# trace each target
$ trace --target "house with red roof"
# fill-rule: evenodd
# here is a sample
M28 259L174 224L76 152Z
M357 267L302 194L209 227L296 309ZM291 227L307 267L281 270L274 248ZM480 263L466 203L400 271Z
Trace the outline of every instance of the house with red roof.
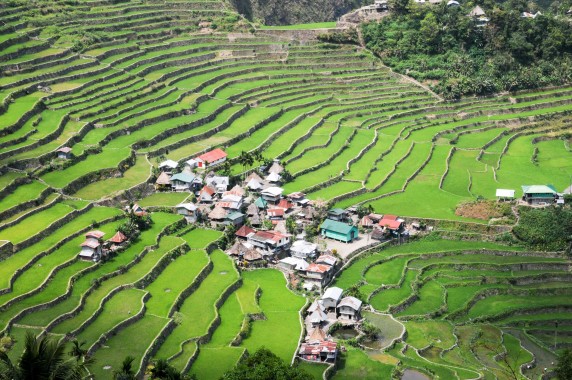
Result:
M198 203L212 203L215 197L216 191L215 189L209 186L204 186L199 192L197 199Z
M254 246L271 252L275 252L282 249L287 247L290 243L290 237L282 234L275 231L257 231L257 232L248 236L248 242Z
M403 226L404 222L394 215L384 215L384 217L379 221L378 225L383 228L384 228L393 232L400 232L403 228Z
M315 362L326 362L333 363L336 361L337 353L337 343L332 341L326 340L314 340L307 343L302 343L299 351L299 355L302 359Z
M268 219L272 221L275 220L283 220L284 216L284 209L280 208L274 208L272 209L268 209L267 211L267 215Z
M121 231L117 231L115 235L107 241L107 243L110 247L111 250L114 251L127 244L128 239Z
M242 225L235 233L235 237L236 236L240 239L246 240L250 235L256 233L256 230L246 225Z
M322 288L324 286L329 283L334 273L333 267L329 265L323 264L311 263L306 270L306 282L315 284L318 288Z
M227 153L219 148L215 149L198 156L194 159L196 164L198 168L203 168L212 167L220 164L226 161L227 157Z

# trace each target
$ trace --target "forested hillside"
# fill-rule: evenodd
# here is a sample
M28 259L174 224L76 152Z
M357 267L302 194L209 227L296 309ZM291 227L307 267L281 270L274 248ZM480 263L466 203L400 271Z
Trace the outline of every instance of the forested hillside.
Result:
M378 23L368 23L363 28L363 35L368 48L380 56L384 62L398 71L430 84L447 98L457 98L466 94L484 94L534 88L550 85L559 85L572 82L572 26L570 15L565 15L571 4L555 3L543 14L530 13L538 10L537 4L516 0L499 3L490 1L481 5L482 15L471 14L477 4L470 2L461 2L460 6L450 5L446 2L436 5L419 5L406 0L396 0L390 3L393 13ZM523 18L523 11L531 14Z
M366 0L286 0L282 1L272 0L230 0L233 5L237 10L251 21L258 20L262 21L265 25L285 25L301 23L305 23L329 21L333 21L345 13L364 4L368 4L372 1Z

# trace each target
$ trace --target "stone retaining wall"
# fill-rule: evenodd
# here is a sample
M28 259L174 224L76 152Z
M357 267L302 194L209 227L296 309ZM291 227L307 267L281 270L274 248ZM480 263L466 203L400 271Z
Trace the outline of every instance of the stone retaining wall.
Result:
M90 203L81 209L72 211L63 217L55 221L48 226L43 230L23 241L19 243L14 245L14 253L32 245L38 242L53 233L57 229L67 223L90 210L94 205Z

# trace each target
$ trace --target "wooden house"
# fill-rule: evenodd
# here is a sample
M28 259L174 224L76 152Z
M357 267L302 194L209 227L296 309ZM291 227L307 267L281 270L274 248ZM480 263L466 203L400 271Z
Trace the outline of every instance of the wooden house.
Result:
M176 210L177 214L182 215L184 216L188 223L192 223L196 222L197 218L197 206L191 203L181 203L176 206Z
M338 287L329 287L324 293L321 298L322 305L326 310L331 309L336 309L336 308L342 297L343 290Z
M79 254L79 258L83 260L93 261L96 262L100 260L103 254L103 237L105 234L104 232L97 230L93 230L86 233L85 236L86 240L81 244L81 250Z
M56 150L58 160L59 159L61 159L66 160L71 159L72 153L71 155L72 149L72 148L65 146L67 147L63 147Z
M337 307L337 312L340 319L343 319L355 321L361 319L361 311L362 301L352 296L348 296L341 299Z
M337 240L348 243L358 238L358 231L357 227L340 222L329 219L326 219L320 227L322 237Z

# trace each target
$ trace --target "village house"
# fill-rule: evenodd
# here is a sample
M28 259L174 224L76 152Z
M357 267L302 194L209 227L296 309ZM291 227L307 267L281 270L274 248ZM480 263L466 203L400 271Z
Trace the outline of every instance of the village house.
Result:
M281 182L281 177L279 174L272 172L264 179L268 182L277 184Z
M192 223L196 222L197 218L197 206L191 203L181 203L176 206L176 210L177 214L182 215L183 215L188 223Z
M535 205L554 204L557 197L558 197L557 192L552 186L548 185L533 185L529 186L522 186L523 194L523 200L531 205Z
M220 201L216 204L226 209L235 210L240 210L242 206L243 200L242 196L237 195L227 192L225 192L222 196Z
M473 8L469 14L469 17L473 18L475 21L477 26L480 27L484 27L489 21L489 20L486 16L486 14L483 9L479 6L477 4L477 6Z
M252 267L257 267L265 265L262 254L249 244L241 241L237 241L227 252L228 255L236 259L239 264L243 266Z
M373 221L368 215L366 215L362 217L359 223L360 226L364 228L371 228L374 226L374 222Z
M285 213L287 213L291 210L292 210L294 206L293 205L289 200L285 199L281 199L276 206L276 208L280 208L284 210Z
M403 231L404 225L404 221L398 218L397 216L387 214L389 215L384 215L384 217L379 221L378 225L382 228L386 230L390 231L394 233L400 233Z
M246 187L250 190L255 192L261 190L263 187L262 182L260 182L255 179L250 179L246 185Z
M362 318L360 314L361 311L362 301L352 296L348 296L341 299L337 307L337 313L339 314L339 318L349 320L356 321Z
M186 172L181 172L171 176L170 181L172 188L172 190L177 192L180 191L189 191L193 190L193 188L195 177L194 173Z
M303 359L308 361L319 362L324 362L333 363L336 361L337 353L337 343L332 341L322 340L322 341L302 343L299 351L299 356Z
M307 206L310 201L306 198L305 194L301 192L295 192L288 195L287 198L291 201L298 206L303 207Z
M270 187L261 191L261 196L267 203L276 204L280 201L283 191L283 189L279 187Z
M320 228L322 237L337 240L348 243L358 238L358 231L357 227L340 222L329 219L325 219Z
M279 160L274 159L273 163L268 170L268 174L269 173L281 174L284 170L283 166L280 165Z
M305 272L310 264L308 263L304 260L299 258L293 257L287 257L280 260L278 265L282 268L286 270L296 271L301 272Z
M67 160L72 158L71 157L72 148L65 146L67 147L63 147L56 150L58 160L59 159Z
M178 162L168 159L168 160L161 162L158 167L159 167L160 170L167 173L167 174L171 174L178 166Z
M249 236L247 241L254 246L266 250L270 252L276 252L283 249L286 249L290 243L290 237L276 232L268 231L257 231L256 233Z
M239 212L234 211L236 212L231 212L226 215L225 219L224 224L238 226L243 224L244 222L245 215Z
M156 181L155 182L155 189L158 191L162 191L171 190L172 188L171 182L170 175L165 172L161 172Z
M249 204L246 210L246 212L247 216L251 217L255 215L259 214L259 210L258 206L254 203L250 203L252 204Z
M280 208L275 208L271 209L268 209L267 212L267 216L269 220L274 221L283 220L284 216L284 210Z
M317 244L311 243L304 240L298 240L293 242L292 246L290 248L290 252L292 256L298 258L303 259L312 258L316 255L317 251Z
M534 14L529 12L522 12L521 14L521 18L535 19L537 17L542 15L543 14L539 11L535 13Z
M318 264L323 264L328 265L332 267L335 267L338 261L338 260L335 256L327 254L322 254L316 259L315 263Z
M216 206L208 215L209 220L214 223L224 223L228 214L228 213L224 208Z
M330 282L333 276L333 268L328 265L312 263L307 267L305 277L307 283L314 284L319 288L321 288Z
M324 293L321 298L322 303L323 307L327 310L335 310L342 297L343 290L338 287L329 287Z
M79 254L79 258L83 260L93 261L96 262L100 260L103 254L103 250L102 248L104 232L97 230L93 230L86 233L85 236L86 240L81 244L81 250Z
M109 246L111 251L115 251L120 248L125 246L128 240L126 236L120 231L117 231L115 235L106 242Z
M127 212L137 216L145 216L147 215L147 211L141 207L141 206L136 203L131 206L126 206L126 210Z
M217 194L221 194L227 191L229 183L229 177L225 176L222 176L210 175L205 178L205 184L215 189L217 193Z
M254 201L254 205L259 209L257 210L266 210L268 207L268 203L264 198L260 197Z
M209 204L213 202L215 198L216 192L212 187L208 186L204 186L199 192L198 196L197 197L197 201L200 203L205 203Z
M310 323L312 327L317 328L321 327L326 324L327 324L328 320L328 317L326 313L318 308L315 310L309 315L308 320Z
M242 225L235 233L235 236L240 239L246 241L248 237L252 234L256 233L256 230L246 225Z
M496 196L497 200L501 201L502 200L513 200L515 197L515 190L509 189L496 189Z
M212 150L201 155L196 157L194 160L197 168L202 169L209 168L220 164L226 161L227 157L227 153L222 150L218 148L213 150Z
M347 211L344 210L339 208L335 208L328 211L327 216L327 218L336 221L344 222L344 221L348 220L348 215Z

